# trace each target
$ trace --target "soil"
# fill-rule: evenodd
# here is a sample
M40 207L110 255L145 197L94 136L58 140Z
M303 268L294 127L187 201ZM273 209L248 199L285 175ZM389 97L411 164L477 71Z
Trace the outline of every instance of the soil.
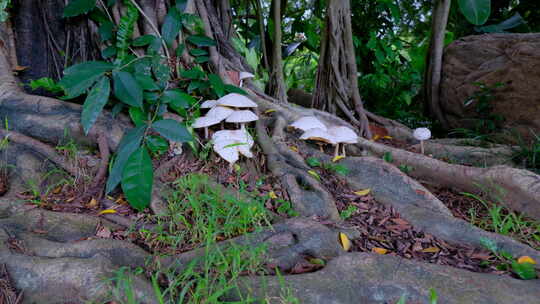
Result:
M14 287L4 264L0 265L0 303L5 304L17 304L22 303L22 293L18 293Z

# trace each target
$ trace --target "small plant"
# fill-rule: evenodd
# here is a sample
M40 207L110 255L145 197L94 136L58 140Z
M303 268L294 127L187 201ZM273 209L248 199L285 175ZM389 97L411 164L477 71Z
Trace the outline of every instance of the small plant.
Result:
M526 168L540 175L540 136L531 130L533 136L533 140L529 143L526 143L519 135L518 138L519 147L513 154L512 158L516 163L521 164Z
M353 205L349 205L345 210L341 211L340 215L341 219L346 220L353 216L358 210L358 208L357 207Z
M306 159L306 163L311 167L319 167L332 173L337 174L344 176L345 176L350 173L350 169L343 165L330 162L324 162L326 163L321 162L318 158L313 157L309 157ZM315 175L313 173L309 172L311 175Z
M408 174L415 169L411 166L404 164L399 165L398 167L403 173Z
M517 259L511 254L499 248L493 240L485 238L480 239L482 246L483 246L495 255L498 260L503 263L497 267L501 270L510 270L516 274L520 278L524 280L529 280L537 278L537 273L535 267L536 262L529 257L524 256Z
M277 209L276 211L280 214L285 214L290 217L294 217L299 216L299 213L296 211L294 209L291 202L281 199L277 199L276 201L277 205Z
M383 160L389 163L392 163L393 161L393 157L391 152L385 152L382 157Z

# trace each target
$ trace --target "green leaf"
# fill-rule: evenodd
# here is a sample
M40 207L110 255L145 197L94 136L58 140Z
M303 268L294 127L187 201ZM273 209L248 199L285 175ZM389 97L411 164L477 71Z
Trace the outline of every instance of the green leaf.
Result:
M64 70L64 77L60 80L59 84L65 91L68 99L77 97L85 93L87 89L91 87L97 80L107 72L111 71L115 67L111 64L103 61L90 61L78 64L77 64Z
M106 188L106 194L110 193L120 182L122 178L122 173L128 158L133 152L139 148L146 130L146 126L144 125L132 129L125 134L119 144L119 147L116 154L116 158L113 165L107 181Z
M182 17L176 8L172 8L166 16L162 28L162 36L167 45L171 45L172 41L176 38L180 31L182 27Z
M101 54L104 59L108 59L116 55L117 51L117 48L114 46L110 46L106 48L101 52Z
M145 114L142 110L141 108L134 107L130 107L129 109L129 113L130 117L136 126L140 126L145 124L146 115Z
M92 89L89 93L83 105L83 108L81 116L81 123L83 127L85 134L87 134L95 122L102 111L109 98L110 92L110 82L109 78L105 76L100 79Z
M236 86L228 84L224 84L226 85L224 86L227 93L237 93L243 95L249 95L244 90Z
M47 77L43 77L35 80L31 80L30 82L30 86L32 90L35 90L41 88L54 93L58 93L63 91L62 87L57 83L56 84L55 80Z
M179 91L180 90L174 89L172 90L168 90L163 93L162 100L164 103L168 103L173 110L178 111L178 109L182 109L187 108L191 105L196 103L196 99L190 95Z
M144 35L139 37L134 40L133 39L132 45L136 47L140 47L148 45L152 43L156 38L156 36L148 34L149 35Z
M64 9L63 16L66 17L72 17L87 13L94 8L96 4L96 0L72 0Z
M438 300L438 297L436 292L434 288L430 288L430 302L428 303L433 304L437 304Z
M221 79L217 74L209 74L208 77L211 84L216 93L220 98L224 96L225 94L225 89L224 84Z
M148 152L145 147L140 147L129 156L123 170L121 185L127 200L132 207L140 211L147 207L150 203L152 191L153 175L152 161Z
M467 20L471 23L475 25L481 25L486 22L490 15L491 5L491 0L458 0L460 10Z
M181 77L195 80L196 79L201 79L205 77L205 73L201 70L198 68L194 68L189 70L184 70L180 72Z
M193 56L204 56L208 55L208 52L206 50L200 49L191 49L189 53Z
M138 83L135 79L132 74L122 71L118 71L113 73L114 87L114 94L118 99L127 104L133 106L138 107L142 107L143 97L143 93L142 89Z
M187 89L188 93L190 93L198 89L205 89L210 87L210 86L209 82L205 81L201 81L196 80L192 81L191 81Z
M200 56L195 58L195 62L199 64L203 63L208 62L210 58L207 56Z
M187 4L187 0L177 0L176 3L176 9L180 12L184 12L186 8Z
M136 80L142 88L143 90L154 91L159 90L159 88L152 77L147 75L138 74L134 76Z
M513 272L518 275L521 279L526 280L530 280L535 279L537 278L537 274L535 269L534 264L528 263L518 263L517 261L513 261L511 265L512 269Z
M180 142L187 142L193 140L192 136L184 125L180 123L175 120L169 119L165 119L157 121L152 124L152 128L165 138L171 141Z
M319 159L318 159L314 157L309 157L306 159L306 163L311 167L320 167L322 164Z
M200 35L191 35L186 38L188 42L189 42L196 45L196 46L203 47L216 46L216 42L212 39L206 36Z
M154 153L158 153L167 151L169 147L168 141L159 136L153 135L148 137L146 142L147 146L153 154Z
M107 20L101 24L98 31L100 35L101 40L104 41L110 40L113 36L113 32L114 24L111 22Z

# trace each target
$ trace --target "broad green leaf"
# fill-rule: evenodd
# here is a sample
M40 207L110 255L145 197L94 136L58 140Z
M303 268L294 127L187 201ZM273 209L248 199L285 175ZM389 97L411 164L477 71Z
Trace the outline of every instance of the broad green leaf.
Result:
M143 112L141 108L134 107L130 107L129 109L129 113L130 117L135 125L138 126L144 125L145 124L146 116L144 112Z
M201 79L205 77L205 73L201 70L198 68L194 68L189 70L184 70L180 72L181 77L191 79Z
M180 109L188 108L191 105L196 103L196 99L190 95L182 92L176 89L168 90L163 93L162 100L164 103L168 103L171 108L176 111Z
M518 275L521 279L526 280L530 280L535 279L537 278L537 274L533 263L520 263L516 261L513 261L511 267L512 265L512 271Z
M205 81L201 81L193 80L195 81L191 81L187 89L188 93L190 93L198 89L205 89L210 87L210 86L209 82Z
M102 77L90 91L84 103L82 112L81 117L81 123L83 127L85 134L87 134L95 122L102 111L109 98L110 92L110 82L109 78L105 76L106 77Z
M216 42L212 39L208 37L201 35L191 35L187 37L187 41L200 47L204 47L215 46L216 44Z
M171 141L180 142L187 142L193 140L192 136L184 125L175 120L169 119L165 119L157 121L152 124L152 128L156 131L162 136Z
M206 50L200 49L191 49L189 53L194 56L204 56L208 55L208 52Z
M168 150L169 146L168 142L164 138L159 136L152 135L147 138L147 139L146 143L151 152L156 153L163 152Z
M172 8L166 16L162 28L162 36L165 42L170 45L175 38L176 38L180 31L182 27L182 19L181 15L176 8Z
M306 159L306 163L311 167L320 167L322 164L319 159L318 159L314 157L309 157Z
M117 53L117 48L114 46L110 46L106 48L101 52L101 54L104 59L108 59L116 55Z
M132 129L125 134L122 139L120 143L116 154L116 158L113 165L107 181L106 188L106 194L110 193L120 182L122 177L122 173L128 158L133 152L139 148L146 130L146 126L144 125Z
M154 79L150 76L146 75L139 74L135 75L135 77L136 80L142 88L142 89L150 91L154 91L159 90L159 88L156 84Z
M491 0L458 0L460 10L469 22L475 25L481 25L485 23L490 16L491 4Z
M122 188L127 200L132 207L140 211L147 207L150 203L152 191L153 177L153 173L152 162L149 154L145 147L140 147L129 156L123 170L121 184Z
M110 40L113 36L113 32L114 24L111 22L107 20L101 24L98 31L100 35L101 40L104 41Z
M139 37L134 40L133 39L132 45L136 47L140 47L148 45L152 43L156 38L154 35L147 34L149 35L144 35Z
M246 92L242 89L233 85L228 84L224 84L226 85L224 86L227 93L237 93L243 95L248 95L247 92Z
M187 0L177 0L176 3L176 9L180 12L184 12L186 8L187 4Z
M101 61L90 61L82 63L70 67L64 70L64 77L59 81L59 85L63 88L66 93L68 99L77 97L85 93L87 89L91 87L97 80L107 72L111 71L114 66L109 63Z
M43 88L43 89L54 93L58 93L63 91L62 87L53 79L47 77L43 77L35 80L31 80L30 82L30 86L32 90L37 90L35 89Z
M204 63L209 61L211 59L207 56L200 56L195 58L195 62L199 64Z
M96 4L96 0L73 0L69 2L69 3L64 9L63 16L66 17L72 17L87 13L94 8Z
M118 71L113 73L114 87L114 94L118 99L127 104L133 106L138 107L142 107L143 97L143 93L142 89L138 83L135 79L132 74L122 71Z
M225 94L225 89L224 84L221 79L217 74L209 74L208 77L210 82L218 97L223 97Z

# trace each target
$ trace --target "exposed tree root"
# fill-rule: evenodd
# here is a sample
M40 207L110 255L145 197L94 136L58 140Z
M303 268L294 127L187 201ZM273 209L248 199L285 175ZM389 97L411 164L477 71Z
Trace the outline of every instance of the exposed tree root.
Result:
M407 165L412 167L411 175L439 186L457 189L464 192L481 193L487 194L491 199L512 209L526 214L540 220L540 176L526 170L517 169L505 166L498 166L486 168L480 168L449 164L427 156L394 148L360 138L359 146L368 150L376 155L381 156L385 153L391 153L394 163Z

